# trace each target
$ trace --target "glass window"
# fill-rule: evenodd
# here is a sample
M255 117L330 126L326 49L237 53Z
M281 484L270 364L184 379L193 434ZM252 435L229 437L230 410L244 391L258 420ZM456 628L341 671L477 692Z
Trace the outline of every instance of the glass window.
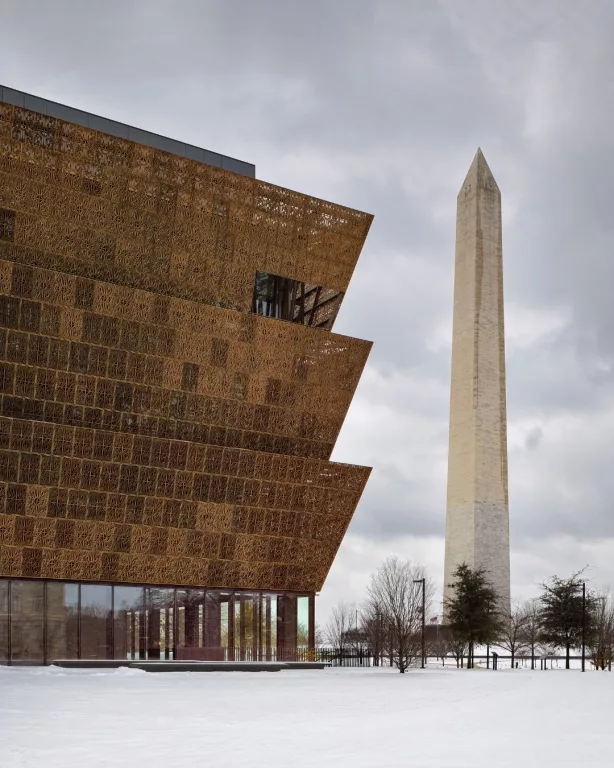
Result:
M175 589L148 588L147 639L147 659L152 660L169 660L174 658L174 613Z
M297 599L297 648L303 650L307 650L309 646L309 597L305 596L299 596Z
M237 603L241 605L240 614L238 642L236 636L235 641L235 647L240 647L240 656L241 660L249 661L257 659L258 645L258 612L257 595L241 593L235 597L235 612Z
M145 592L143 587L114 587L114 659L133 659L138 660L144 658L145 636L145 617L144 604Z
M221 625L222 621L222 617L223 593L211 590L206 592L205 609L205 626L204 637L205 659L213 661L223 661L225 658L225 652L222 646L222 629ZM226 615L226 625L227 623L227 613ZM227 601L225 604L227 609Z
M12 663L42 663L44 659L43 639L44 635L44 581L27 581L11 580L11 657Z
M220 607L221 643L221 647L224 653L224 657L226 660L230 658L231 640L232 630L230 620L231 608L230 597L226 595L226 598L220 598Z
M294 660L296 657L297 639L297 600L294 595L286 593L278 596L278 654L282 660Z
M232 660L241 660L241 630L242 606L240 598L238 594L233 594L233 620L232 624L233 630L233 636L231 642L233 653Z
M8 587L9 582L5 579L0 579L0 664L5 665L8 660Z
M270 645L274 658L277 658L277 651L278 637L277 628L278 624L277 601L277 595L269 595L270 607Z
M260 610L260 622L261 626L260 643L261 648L260 653L260 659L270 661L276 659L277 651L277 595L263 594L260 600L261 605Z
M198 660L202 659L204 607L205 594L203 590L191 589L177 589L176 643L177 659L189 659Z
M343 293L313 284L309 284L293 279L257 270L255 278L252 306L252 313L320 328L331 329L339 309L343 297Z
M67 584L59 582L47 582L47 660L52 661L58 659L73 659L78 657L78 595L79 589L77 584Z
M0 208L0 240L6 240L11 242L14 240L15 224L15 211L3 208Z
M81 588L81 659L103 659L112 658L113 654L112 631L112 586L103 585L83 584Z
M261 626L260 630L261 644L261 660L271 660L270 655L270 600L267 595L260 595L260 618Z

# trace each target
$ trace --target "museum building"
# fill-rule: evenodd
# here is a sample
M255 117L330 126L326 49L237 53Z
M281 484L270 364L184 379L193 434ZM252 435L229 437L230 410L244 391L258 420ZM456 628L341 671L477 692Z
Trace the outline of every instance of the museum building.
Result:
M250 164L0 86L0 664L44 664L56 659L181 659L240 660L294 659L314 647L314 605L369 476L370 469L329 461L372 343L331 332L373 217L261 181Z

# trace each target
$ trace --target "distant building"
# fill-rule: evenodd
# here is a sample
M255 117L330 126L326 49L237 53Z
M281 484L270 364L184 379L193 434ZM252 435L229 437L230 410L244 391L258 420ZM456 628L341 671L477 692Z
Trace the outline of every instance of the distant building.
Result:
M332 463L329 459L372 344L330 333L373 217L255 179L255 166L0 86L0 663L44 663L56 658L140 658L265 659L290 656L314 644L314 595L322 586L369 475L369 468Z

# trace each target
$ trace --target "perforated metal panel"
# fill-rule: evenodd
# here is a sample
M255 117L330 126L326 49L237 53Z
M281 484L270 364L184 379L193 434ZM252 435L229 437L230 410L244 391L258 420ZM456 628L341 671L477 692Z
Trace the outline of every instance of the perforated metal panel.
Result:
M371 344L316 328L250 314L256 271L267 271L344 292L372 217L13 106L0 104L0 575L132 583L311 591L320 590L371 470L328 462Z

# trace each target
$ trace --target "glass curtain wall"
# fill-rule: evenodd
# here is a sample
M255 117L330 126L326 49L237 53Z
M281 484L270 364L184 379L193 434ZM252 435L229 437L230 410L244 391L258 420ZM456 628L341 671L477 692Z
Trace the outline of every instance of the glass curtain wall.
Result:
M0 665L7 664L9 657L9 585L8 580L0 580Z
M313 645L314 627L314 596L280 593L152 587L28 580L0 579L0 664L43 664L59 659L266 661L303 659Z

